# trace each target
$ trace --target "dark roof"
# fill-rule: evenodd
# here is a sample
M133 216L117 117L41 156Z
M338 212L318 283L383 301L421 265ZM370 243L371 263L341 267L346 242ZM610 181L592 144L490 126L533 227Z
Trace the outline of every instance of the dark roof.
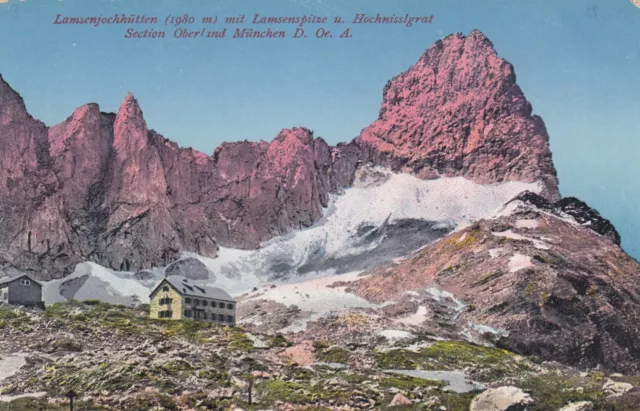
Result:
M25 274L13 277L7 277L9 276L4 277L0 277L0 286L6 284L10 283L14 281L25 277L31 281L32 282L40 286L42 286L41 282L36 281L28 275Z
M161 281L151 294L153 294L160 285L165 281L172 285L181 295L193 297L198 297L214 299L232 302L236 302L237 301L225 291L219 288L206 285L197 284L189 281L186 277L175 275L166 277L163 281Z

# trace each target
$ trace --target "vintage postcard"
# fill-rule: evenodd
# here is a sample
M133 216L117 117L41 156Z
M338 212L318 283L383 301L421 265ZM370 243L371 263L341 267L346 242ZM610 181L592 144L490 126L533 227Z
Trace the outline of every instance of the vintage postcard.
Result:
M636 0L270 0L0 0L0 411L125 410L251 410L640 411L640 82L640 2Z

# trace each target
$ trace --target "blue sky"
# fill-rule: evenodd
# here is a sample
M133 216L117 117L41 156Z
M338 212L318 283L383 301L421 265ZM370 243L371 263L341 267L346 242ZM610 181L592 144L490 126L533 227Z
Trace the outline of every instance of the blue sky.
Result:
M142 106L148 125L179 144L210 153L223 141L272 139L282 127L307 126L331 143L350 140L377 117L383 86L393 76L410 66L434 41L450 33L480 29L491 39L500 55L514 64L519 84L547 126L563 195L580 197L613 221L622 235L624 249L640 258L640 182L640 10L628 0L486 0L278 0L270 1L226 0L187 2L161 0L135 1L113 0L10 0L0 6L0 73L24 98L31 114L49 125L61 122L78 106L97 101L103 111L116 111L127 92L133 92ZM89 16L136 13L157 16L161 22L167 15L232 16L243 14L341 16L349 23L356 13L434 15L433 23L406 28L402 25L352 25L352 39L173 39L173 29L159 25L153 27L168 32L164 40L123 39L128 25L70 26L52 24L57 13L69 16Z

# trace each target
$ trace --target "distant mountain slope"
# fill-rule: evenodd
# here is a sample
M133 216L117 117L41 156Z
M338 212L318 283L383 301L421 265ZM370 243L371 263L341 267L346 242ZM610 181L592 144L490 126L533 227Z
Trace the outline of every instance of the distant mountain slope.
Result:
M602 219L592 210L585 207L579 215L552 213L547 208L534 205L547 203L540 197L530 193L508 203L496 219L485 220L438 240L401 263L378 267L366 278L350 284L349 289L355 294L377 304L392 302L399 305L410 316L423 310L423 319L432 323L439 318L409 294L435 286L458 298L465 307L447 326L462 332L473 324L482 324L492 341L515 352L582 367L604 366L608 369L636 372L640 371L640 264L621 250L610 237L608 232L597 233ZM587 221L581 217L589 213L594 217Z

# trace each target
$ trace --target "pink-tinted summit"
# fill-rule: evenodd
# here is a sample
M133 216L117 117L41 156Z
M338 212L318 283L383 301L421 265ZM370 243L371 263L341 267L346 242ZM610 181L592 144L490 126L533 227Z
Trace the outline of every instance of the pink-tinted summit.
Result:
M141 150L146 145L147 139L146 135L147 131L147 127L143 115L142 111L138 103L133 94L129 93L121 104L117 114L114 125L114 132L115 136L114 145L118 152L132 152Z
M384 88L383 101L378 120L363 130L358 140L372 148L377 159L398 169L414 172L427 179L442 176L463 176L480 183L489 183L513 180L530 182L541 181L546 185L547 196L558 198L558 183L549 148L547 131L541 118L532 114L532 108L517 84L513 66L497 55L492 43L477 29L466 36L459 34L449 35L429 48L413 66L390 81Z
M0 125L7 125L11 122L21 122L26 121L29 117L22 97L6 83L6 82L0 74Z

